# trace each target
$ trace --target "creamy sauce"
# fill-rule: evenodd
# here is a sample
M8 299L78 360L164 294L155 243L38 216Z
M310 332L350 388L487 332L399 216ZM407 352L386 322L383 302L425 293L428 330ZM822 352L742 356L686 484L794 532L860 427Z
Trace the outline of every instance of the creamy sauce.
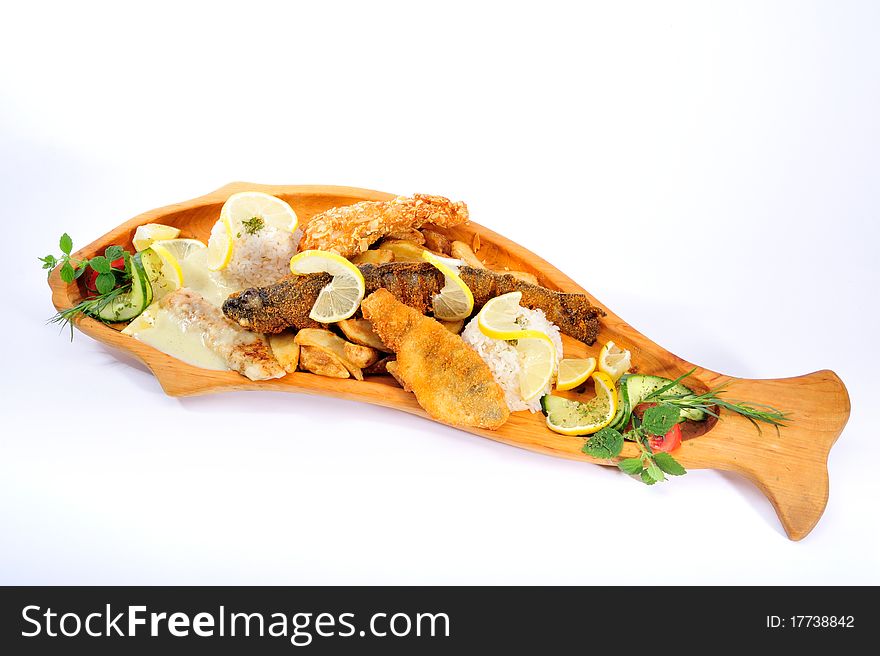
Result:
M206 346L203 337L203 327L181 319L154 302L138 317L129 324L122 332L131 336L167 354L199 368L214 370L227 370L228 366L223 358Z
M221 273L210 271L207 267L207 249L203 249L194 253L181 264L182 271L186 287L201 294L209 303L220 308L228 296L240 289L230 286L224 279Z

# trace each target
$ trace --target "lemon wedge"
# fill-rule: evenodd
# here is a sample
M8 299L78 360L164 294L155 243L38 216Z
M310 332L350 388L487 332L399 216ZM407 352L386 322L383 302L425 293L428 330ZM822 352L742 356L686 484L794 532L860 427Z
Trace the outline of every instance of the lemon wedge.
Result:
M227 216L222 216L214 225L210 234L207 249L207 266L210 271L219 271L225 269L228 265L232 258L233 252L233 245L232 226Z
M611 377L613 381L617 381L631 366L631 355L630 351L619 348L613 341L608 341L601 349L598 360L598 369Z
M155 294L160 296L170 291L181 288L186 284L183 263L206 249L205 243L194 239L172 239L154 241L149 248L143 251L142 259Z
M365 281L358 267L336 253L317 250L306 250L291 258L290 269L293 274L298 275L322 272L328 273L334 277L320 292L309 314L310 318L321 323L332 323L349 318L356 312L365 294Z
M154 241L174 239L178 237L180 233L180 229L162 224L150 223L144 225L138 226L133 237L132 243L136 251L140 252L148 248Z
M246 227L251 231L258 230L265 226L272 227L294 233L298 225L298 217L289 204L274 196L262 192L248 191L231 195L224 204L221 210L221 217L228 219L231 230L230 234L236 235L242 228Z
M586 402L582 402L552 395L545 395L541 401L548 427L555 432L570 436L580 436L589 435L597 432L611 423L617 411L618 405L618 397L614 382L608 374L603 372L596 372L591 375L595 389L595 397Z
M483 307L477 316L478 326L483 334L493 339L506 340L513 340L518 338L523 331L522 326L515 322L520 308L521 292L517 291L501 295L489 300Z
M556 389L562 391L571 390L583 384L596 369L596 358L588 357L590 358L567 358L560 361L558 369Z
M474 298L470 289L459 276L457 268L449 265L445 260L426 250L422 254L422 259L430 263L443 273L445 279L445 283L439 294L435 295L433 299L433 309L435 318L444 321L456 321L468 318L473 311Z
M545 391L550 384L556 371L557 365L556 347L547 335L542 332L534 330L521 330L518 335L516 347L520 362L520 395L525 402L529 402Z

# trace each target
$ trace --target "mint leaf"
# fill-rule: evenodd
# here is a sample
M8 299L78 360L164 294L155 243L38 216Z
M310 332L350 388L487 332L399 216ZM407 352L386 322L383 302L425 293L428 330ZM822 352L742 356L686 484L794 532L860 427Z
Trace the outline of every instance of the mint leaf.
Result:
M65 232L61 237L59 242L60 250L65 254L70 255L72 248L72 240L70 236Z
M658 436L663 436L679 421L679 410L674 405L666 403L661 403L646 410L643 416L642 426L647 433Z
M110 273L111 269L110 261L106 257L102 256L96 256L89 261L89 266L99 274Z
M642 463L640 458L627 458L617 463L620 470L629 475L635 475L640 473L643 469Z
M658 482L649 475L647 470L642 470L640 477L642 482L648 485L652 485Z
M57 259L51 254L44 257L37 258L43 263L42 268L50 270L54 268L57 263Z
M123 256L124 251L122 247L117 245L112 245L105 250L105 257L110 260L115 260Z
M672 456L670 454L663 452L654 453L654 460L659 469L668 474L676 476L684 475L686 472L685 468Z
M104 295L112 291L116 283L115 277L112 273L104 272L98 275L95 282L96 289L100 294Z
M73 267L69 261L65 261L64 265L61 267L60 274L61 277L64 282L70 284L75 278L75 273Z
M582 451L583 452L592 457L599 459L609 459L612 457L611 453L601 441L598 441L591 437L583 446Z
M646 469L647 475L651 478L656 482L660 482L665 480L665 476L653 459L649 459L647 463Z
M603 428L588 439L583 448L582 451L593 457L601 459L610 459L616 457L622 449L624 440L622 435L616 430L609 428Z

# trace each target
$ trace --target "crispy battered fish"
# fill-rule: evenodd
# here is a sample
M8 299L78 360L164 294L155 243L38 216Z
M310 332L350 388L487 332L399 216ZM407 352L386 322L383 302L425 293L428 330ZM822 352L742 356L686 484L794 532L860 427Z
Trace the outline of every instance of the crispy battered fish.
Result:
M246 331L224 317L220 310L203 298L198 292L185 288L181 288L164 297L159 303L160 307L173 314L181 323L198 325L203 331L203 339L206 345L225 360L228 367L252 380L264 380L282 377L286 373L273 354L268 342L264 335Z
M370 245L387 235L404 233L428 223L443 227L451 227L467 222L469 214L464 202L453 202L444 197L421 194L415 194L412 198L400 196L390 201L366 201L347 206L332 208L313 217L306 226L299 246L300 250L316 249L334 252L348 259L368 249Z
M449 331L437 321L398 301L387 290L378 289L363 300L361 309L383 342L397 354L395 373L409 390L413 392L421 406L434 418L452 424L497 430L508 418L510 413L504 399L504 393L493 377L489 368L479 355L458 336Z
M229 297L223 304L223 313L247 329L263 333L277 333L290 326L301 328L319 326L308 315L321 289L330 282L331 276L322 273L290 277L268 287L247 289ZM460 276L472 291L477 311L492 298L513 291L522 291L522 306L544 311L548 319L558 326L562 332L589 345L594 343L599 330L599 319L605 312L591 305L585 295L556 292L519 280L513 276L464 266L460 270ZM367 264L358 266L365 279L367 295L381 288L386 289L398 300L424 314L431 310L434 297L445 284L444 275L429 263L392 263L380 265Z

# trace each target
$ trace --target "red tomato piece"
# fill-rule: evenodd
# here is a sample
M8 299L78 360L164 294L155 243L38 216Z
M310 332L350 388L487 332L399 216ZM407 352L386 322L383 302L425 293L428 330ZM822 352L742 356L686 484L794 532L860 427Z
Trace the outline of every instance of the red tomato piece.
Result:
M682 441L682 435L680 425L676 424L663 436L650 436L649 441L651 449L655 452L672 452L680 446Z
M98 295L98 291L96 287L96 280L99 274L95 270L90 267L89 266L83 276L86 291L91 295ZM118 269L124 269L124 258L119 258L111 262L111 267Z

